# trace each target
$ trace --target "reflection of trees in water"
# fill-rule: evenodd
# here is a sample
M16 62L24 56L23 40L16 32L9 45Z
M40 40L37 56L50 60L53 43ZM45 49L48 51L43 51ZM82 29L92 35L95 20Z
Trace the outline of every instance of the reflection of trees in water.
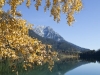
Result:
M80 59L87 61L93 62L97 62L96 61L100 63L100 49L96 51L94 50L88 51L80 54Z
M16 75L17 71L21 71L19 72L24 71L24 68L22 68L22 64L17 64L17 66L13 66L15 65L14 63L10 63L6 61L2 61L4 62L0 62L0 75ZM12 66L10 66L11 64ZM16 71L15 69L16 67Z
M62 75L70 70L71 70L81 65L86 64L86 62L80 61L76 58L72 59L74 58L70 58L68 59L63 59L65 60L55 62L55 64L52 70L52 72L50 72L50 70L48 68L48 64L45 64L41 66L34 66L34 69L30 69L30 68L26 71L25 72L24 67L23 69L21 65L23 64L17 64L17 67L16 67L19 73L19 75L60 75L58 74ZM0 75L16 75L16 72L12 72L11 68L8 66L9 62L8 64L4 63L0 63Z
M84 57L79 58L84 61L92 62L96 63L96 62L100 63L100 58L94 58L86 57L88 58Z
M77 67L90 62L94 62L98 61L100 64L100 58L94 58L86 57L88 58L85 57L80 59L76 58L69 58L59 61L55 62L55 64L52 70L52 72L50 72L50 70L48 68L48 64L45 64L41 66L34 66L34 69L30 68L29 67L27 71L26 72L21 63L20 64L18 63L16 67L16 72L15 70L15 72L12 72L12 69L15 68L13 65L13 67L7 66L12 63L2 62L0 62L0 75L16 75L17 71L19 72L18 75L63 75L67 72L71 70L76 68ZM87 61L89 62L86 62Z

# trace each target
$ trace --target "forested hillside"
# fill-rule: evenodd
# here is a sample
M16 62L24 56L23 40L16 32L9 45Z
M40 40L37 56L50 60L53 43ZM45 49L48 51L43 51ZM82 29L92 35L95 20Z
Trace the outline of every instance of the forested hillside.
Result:
M54 50L63 51L79 51L77 52L86 51L90 49L81 48L72 44L69 44L69 43L65 41L61 41L59 42L49 38L44 38L36 34L33 30L29 30L29 36L34 37L32 38L36 38L41 41L43 42L41 43L48 44L52 45L52 49Z

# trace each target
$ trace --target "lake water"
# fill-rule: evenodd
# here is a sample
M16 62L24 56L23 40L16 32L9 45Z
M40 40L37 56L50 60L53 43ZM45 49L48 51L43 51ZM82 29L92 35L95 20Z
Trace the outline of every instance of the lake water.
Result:
M100 63L96 62L97 63L89 63L85 64L73 69L74 70L70 70L70 71L65 73L64 75L100 75Z
M96 62L92 62L80 60L75 60L77 59L73 60L71 59L67 59L62 61L56 62L55 63L55 64L52 70L52 72L48 69L48 65L46 64L42 66L37 66L33 69L26 71L25 71L20 68L19 69L19 74L17 75L100 75L100 63ZM0 70L1 70L3 71L1 71L0 72L0 75L16 75L16 74L8 72L6 72L3 70L2 69L2 67Z

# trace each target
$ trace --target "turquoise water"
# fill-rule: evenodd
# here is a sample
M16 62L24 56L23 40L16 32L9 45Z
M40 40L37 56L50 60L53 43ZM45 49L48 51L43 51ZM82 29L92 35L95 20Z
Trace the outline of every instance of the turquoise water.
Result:
M100 63L96 62L95 63L81 60L75 60L77 59L73 60L71 59L67 59L62 61L56 62L55 63L55 64L51 72L48 68L48 66L49 65L45 64L42 66L35 66L34 69L28 69L28 71L23 70L20 66L18 69L18 75L100 75ZM6 65L3 65L6 67L1 67L1 64L0 67L0 75L16 75L16 74L9 71L8 72L9 68L7 69Z

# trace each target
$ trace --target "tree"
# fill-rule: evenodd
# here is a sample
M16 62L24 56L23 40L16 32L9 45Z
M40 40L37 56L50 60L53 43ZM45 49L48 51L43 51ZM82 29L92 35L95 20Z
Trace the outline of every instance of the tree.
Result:
M27 23L27 21L23 19L21 19L21 13L20 13L16 10L17 6L22 4L25 1L23 0L0 0L0 59L4 61L6 59L11 62L10 65L11 66L16 66L16 63L18 61L23 63L23 67L27 70L27 66L33 67L32 66L32 64L36 63L40 65L42 65L43 62L48 62L50 65L51 67L54 63L53 62L53 57L57 55L57 53L55 52L51 52L50 50L51 46L49 45L47 45L47 46L41 43L42 42L34 38L29 37L28 34L28 29L30 29L32 25L32 24ZM70 25L74 20L73 15L75 11L80 11L80 10L82 6L81 0L53 0L51 11L51 15L55 16L54 17L54 20L58 22L60 21L60 15L61 9L62 7L62 11L67 14L68 24ZM6 4L8 4L12 7L6 12L1 8ZM36 10L38 10L38 8L41 4L41 1L43 0L33 0L36 1L35 8L36 6ZM50 0L46 0L46 5L44 9L45 10L50 7L51 3ZM27 0L26 5L28 7L30 6L31 0ZM48 51L45 49L49 49ZM13 64L14 62L15 64ZM49 68L51 68L50 66ZM63 6L60 6L61 5Z
M74 13L81 10L82 8L82 4L81 0L46 0L46 3L44 4L46 4L44 8L44 12L45 11L51 7L49 6L52 6L51 10L50 13L51 11L51 16L55 17L54 18L54 22L55 21L59 22L60 20L60 15L61 11L66 14L67 18L66 18L69 25L71 25L72 22L76 20L74 19L73 15ZM17 10L16 12L16 8L24 2L26 1L26 5L29 9L31 2L31 0L0 0L0 8L2 8L4 5L8 3L11 7L10 12L11 15L16 16L21 16L21 15ZM36 2L35 6L36 8L37 11L39 8L39 6L41 6L41 4L42 0L32 0ZM1 11L3 10L0 9L0 10Z

